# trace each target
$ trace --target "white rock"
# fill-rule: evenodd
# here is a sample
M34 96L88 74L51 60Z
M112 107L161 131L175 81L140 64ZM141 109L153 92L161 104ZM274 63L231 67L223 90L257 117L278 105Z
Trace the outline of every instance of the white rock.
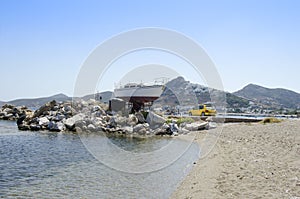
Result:
M178 131L179 134L188 134L190 131L184 128L180 128Z
M93 132L93 130L94 132L96 128L95 127L93 124L89 124L87 127L88 130Z
M190 131L194 131L206 129L208 125L208 122L193 122L195 123L187 124L186 125L184 128Z
M139 121L137 117L133 114L130 114L129 117L129 123L132 125L136 125Z
M215 122L209 122L208 127L209 129L216 128L217 127L217 123Z
M78 114L72 117L65 120L64 123L68 129L73 129L76 122L84 119L85 115L81 113L79 114Z
M120 128L126 132L126 134L132 134L133 132L133 127L127 126Z
M39 123L39 125L44 126L44 125L48 125L49 123L49 119L46 117L42 117L38 119Z
M144 124L139 124L133 127L133 132L139 132L140 130L146 128L142 125Z
M150 111L148 114L146 121L150 126L151 126L158 125L156 124L162 125L164 124L166 120L163 117L156 114Z
M139 135L145 135L147 132L148 131L144 128L140 130L137 132Z
M149 128L151 126L147 123L145 123L142 125L146 128Z
M95 112L101 110L100 106L97 105L93 107L92 111Z

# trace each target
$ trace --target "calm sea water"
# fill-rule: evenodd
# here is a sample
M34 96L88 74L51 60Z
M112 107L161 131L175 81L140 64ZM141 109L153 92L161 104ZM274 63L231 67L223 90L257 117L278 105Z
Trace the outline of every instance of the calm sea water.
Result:
M119 171L106 166L92 156L82 143L81 139L77 135L61 133L39 132L22 132L18 130L14 122L0 121L0 198L168 198L191 168L193 162L198 159L199 149L196 144L192 144L186 152L174 163L162 169L156 171L138 174L128 173ZM147 152L158 149L167 145L170 141L174 142L174 139L163 139L165 138L144 140L117 138L110 138L112 143L127 151L138 151ZM177 140L179 146L185 141Z

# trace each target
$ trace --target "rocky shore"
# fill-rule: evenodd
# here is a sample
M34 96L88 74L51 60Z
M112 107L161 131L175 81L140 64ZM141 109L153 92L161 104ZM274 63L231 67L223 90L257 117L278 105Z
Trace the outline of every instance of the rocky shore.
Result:
M209 128L209 123L201 121L196 122L188 120L179 122L178 119L169 119L150 111L145 113L140 112L133 114L112 113L108 110L108 106L97 101L93 100L84 101L83 99L71 102L60 102L52 101L45 104L35 111L31 111L25 107L15 107L7 104L2 107L0 114L0 119L16 120L19 130L41 131L45 130L58 132L63 131L82 133L95 133L99 132L119 134L129 136L143 136L168 135L172 135L185 134L191 131L203 130Z
M29 115L33 112L25 106L15 106L8 104L6 104L2 106L0 110L0 120L8 120L13 121L17 120L20 116L25 115Z

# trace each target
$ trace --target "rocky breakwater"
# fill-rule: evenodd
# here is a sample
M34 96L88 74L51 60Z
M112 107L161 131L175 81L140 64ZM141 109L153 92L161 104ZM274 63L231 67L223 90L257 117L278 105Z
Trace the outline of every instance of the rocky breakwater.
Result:
M145 113L140 112L133 114L125 115L121 113L116 113L112 114L108 109L107 105L102 104L94 100L82 101L84 100L78 100L78 101L59 103L52 101L42 106L32 114L20 117L17 122L19 130L30 130L37 131L35 130L64 131L70 131L80 133L102 133L116 134L130 136L145 136L147 137L157 135L175 135L188 133L190 131L195 131L204 129L208 127L208 123L202 123L196 122L192 123L184 122L179 124L174 120L171 121L153 112Z
M49 102L42 106L31 114L29 115L22 115L24 116L18 118L17 123L19 130L29 130L36 131L40 130L59 131L63 131L66 129L64 123L62 122L68 118L72 117L75 111L72 107L72 103L70 102L58 103L54 100L50 102Z
M10 104L6 104L2 106L0 110L0 120L7 120L14 121L23 116L30 115L32 114L32 111L25 106L15 106Z

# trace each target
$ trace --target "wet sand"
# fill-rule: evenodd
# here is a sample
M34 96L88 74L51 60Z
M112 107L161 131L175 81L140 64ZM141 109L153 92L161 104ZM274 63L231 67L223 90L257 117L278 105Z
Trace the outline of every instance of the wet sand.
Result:
M192 170L179 186L170 198L184 199L197 198L279 198L300 199L300 120L287 120L280 123L267 124L255 123L247 124L243 123L237 124L224 124L222 133L220 135L214 148L208 155L197 162ZM218 131L220 127L216 129L198 132L195 141L200 144L204 137L209 133L213 134Z

